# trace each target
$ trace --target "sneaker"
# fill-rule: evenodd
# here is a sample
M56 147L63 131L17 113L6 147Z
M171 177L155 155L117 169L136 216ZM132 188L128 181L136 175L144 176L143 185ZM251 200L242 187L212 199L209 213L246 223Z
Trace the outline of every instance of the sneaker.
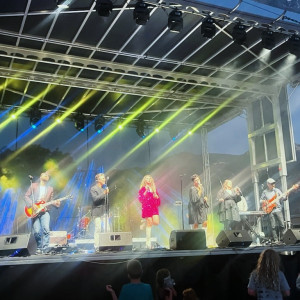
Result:
M38 255L44 254L43 253L41 249L37 249L35 254Z

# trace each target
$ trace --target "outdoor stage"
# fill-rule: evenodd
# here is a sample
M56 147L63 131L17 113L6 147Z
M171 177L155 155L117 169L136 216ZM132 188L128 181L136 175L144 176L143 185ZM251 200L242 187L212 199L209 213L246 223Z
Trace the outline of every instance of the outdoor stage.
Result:
M2 299L21 299L25 298L34 299L111 299L105 288L105 284L112 284L118 296L122 284L128 282L126 271L126 262L131 259L136 258L141 261L144 268L143 281L151 283L154 288L156 270L167 267L175 281L178 294L177 299L181 299L182 290L189 287L193 287L201 299L252 299L247 294L247 286L249 275L255 266L259 254L267 247L271 247L276 251L280 252L284 271L291 288L291 299L299 299L300 295L295 289L295 282L300 263L300 244L295 245L253 246L243 248L213 248L201 250L172 250L159 248L151 250L139 249L134 248L130 251L105 251L98 253L87 253L67 247L58 249L47 255L34 255L22 257L13 257L3 256L0 260L0 294Z

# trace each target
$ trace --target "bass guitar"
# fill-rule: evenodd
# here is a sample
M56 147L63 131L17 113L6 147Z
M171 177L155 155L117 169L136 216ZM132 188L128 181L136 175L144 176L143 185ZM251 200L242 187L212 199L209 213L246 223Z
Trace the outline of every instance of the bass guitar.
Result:
M265 201L262 203L262 209L265 213L269 214L276 208L277 204L280 200L284 198L293 190L297 189L300 186L297 184L295 185L294 185L284 193L278 198L277 199L277 194L276 194L271 198L267 200L263 200Z
M32 218L36 217L38 214L45 211L47 206L54 204L57 201L62 201L68 199L72 199L72 195L67 195L67 196L54 200L47 202L46 202L42 200L38 202L35 203L34 207L27 207L26 205L24 210L27 217Z

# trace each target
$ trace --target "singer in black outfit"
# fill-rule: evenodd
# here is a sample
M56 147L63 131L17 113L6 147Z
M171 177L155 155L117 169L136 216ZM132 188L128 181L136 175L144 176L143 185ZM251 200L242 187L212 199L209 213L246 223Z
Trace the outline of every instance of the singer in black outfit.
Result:
M92 215L94 222L95 227L94 238L94 242L95 250L98 251L100 246L100 240L99 233L106 232L110 231L110 228L108 220L108 198L109 190L106 184L106 179L104 173L96 174L95 179L96 183L92 186L90 190L90 194L92 199Z
M191 176L192 183L194 184L190 187L189 196L189 202L188 206L189 216L189 224L193 226L193 229L198 229L199 225L200 223L202 227L206 227L207 219L207 208L208 210L207 198L204 194L204 189L201 183L199 175L195 174Z

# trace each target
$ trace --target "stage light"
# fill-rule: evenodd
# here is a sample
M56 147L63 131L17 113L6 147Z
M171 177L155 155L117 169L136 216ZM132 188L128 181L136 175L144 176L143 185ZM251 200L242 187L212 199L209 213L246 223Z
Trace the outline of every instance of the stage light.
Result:
M95 131L98 131L96 132L101 133L104 129L105 123L106 121L104 117L102 116L96 119L95 120L94 125Z
M155 132L159 133L158 132L160 131L159 128L155 128Z
M112 1L110 0L97 0L96 5L96 11L97 11L99 16L107 17L111 14L113 7Z
M79 131L84 131L85 123L85 119L83 115L81 114L77 114L74 118L75 124L74 124L76 129Z
M270 50L272 50L275 46L275 39L274 32L269 29L262 31L261 35L262 43L263 48Z
M135 7L133 13L133 17L137 25L145 25L149 19L150 17L150 12L148 8L148 5L142 1L138 1L135 5Z
M30 117L30 123L31 127L35 129L38 125L40 125L39 121L40 121L42 115L40 110L37 108L33 108L30 112L29 119Z
M298 56L300 55L300 36L295 34L294 34L288 39L287 43L288 47L290 53L295 55Z
M208 16L208 17L204 19L201 25L201 34L204 36L202 37L212 38L216 33L216 26L214 25L215 21L212 17Z
M12 109L9 113L10 118L13 119L17 119L17 110L16 109Z
M137 133L139 137L144 138L146 137L145 130L145 121L143 120L138 120L136 126L136 133Z
M56 0L57 7L58 7L62 9L70 8L69 7L70 0Z
M174 125L170 127L169 130L169 134L172 140L175 141L177 139L179 132L179 130L176 125Z
M246 26L242 24L240 22L236 24L233 29L232 34L233 40L239 45L243 45L246 40L247 35L246 30Z
M169 15L168 18L168 27L171 32L174 32L179 33L183 28L183 23L182 12L176 8L177 9L172 10Z

